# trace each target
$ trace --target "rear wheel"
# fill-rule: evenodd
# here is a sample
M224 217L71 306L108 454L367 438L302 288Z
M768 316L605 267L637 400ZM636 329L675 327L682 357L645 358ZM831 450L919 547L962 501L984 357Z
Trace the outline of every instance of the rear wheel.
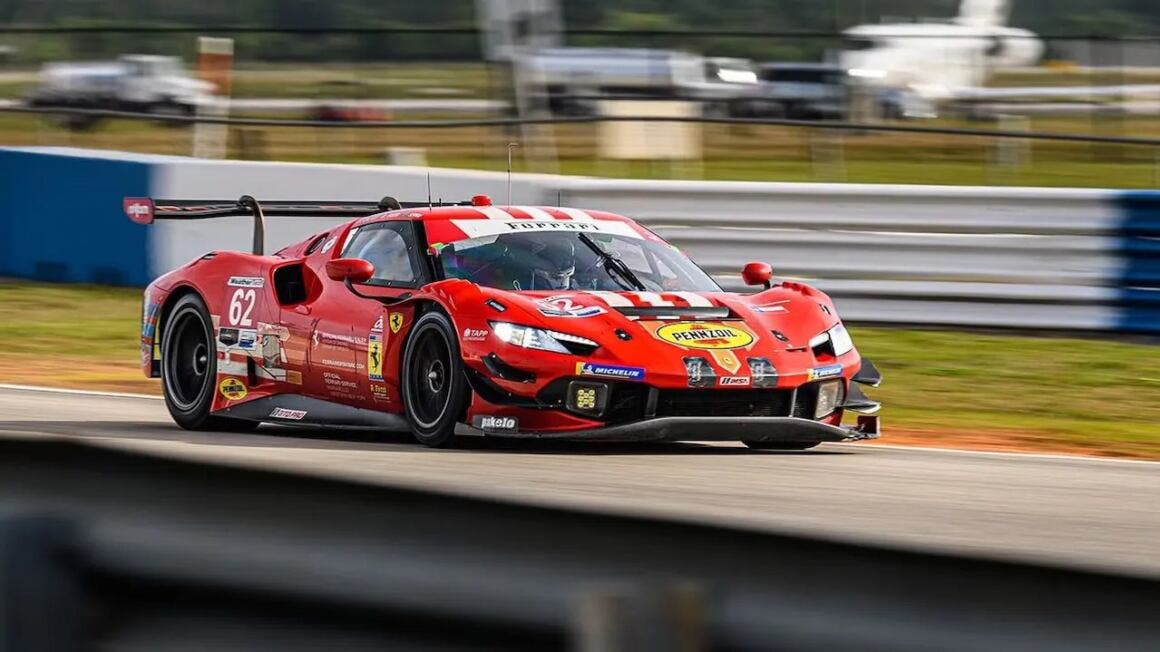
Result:
M174 421L183 428L191 430L212 430L247 431L255 429L259 423L211 415L217 367L216 353L212 323L204 303L200 297L190 293L178 300L163 324L161 347L161 375L165 403Z
M785 441L771 441L743 440L743 443L748 447L753 449L766 450L795 451L811 449L819 445L822 441L809 441L805 442Z
M433 447L445 447L453 444L455 429L470 395L460 356L458 343L449 319L440 312L433 311L425 314L417 320L408 338L404 352L401 388L406 417L414 437L421 443Z

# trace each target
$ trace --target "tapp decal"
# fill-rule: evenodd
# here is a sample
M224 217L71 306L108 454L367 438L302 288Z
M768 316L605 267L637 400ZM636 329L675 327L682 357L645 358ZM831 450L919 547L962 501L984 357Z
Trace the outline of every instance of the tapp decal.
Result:
M689 349L726 350L746 347L753 343L755 338L749 331L732 325L718 322L680 322L663 325L654 332L658 338L669 343Z
M483 329L475 329L468 327L463 329L462 334L462 339L465 341L482 341L486 339L490 331Z

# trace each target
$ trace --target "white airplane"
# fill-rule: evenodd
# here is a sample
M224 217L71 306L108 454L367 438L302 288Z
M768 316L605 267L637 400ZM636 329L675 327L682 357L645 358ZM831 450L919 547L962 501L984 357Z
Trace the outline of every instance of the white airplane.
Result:
M1010 11L1009 0L961 0L959 15L949 22L931 22L863 25L845 30L846 43L838 61L852 75L873 84L909 88L932 101L957 97L963 90L981 87L994 69L1036 65L1043 53L1043 43L1031 31L1005 26Z

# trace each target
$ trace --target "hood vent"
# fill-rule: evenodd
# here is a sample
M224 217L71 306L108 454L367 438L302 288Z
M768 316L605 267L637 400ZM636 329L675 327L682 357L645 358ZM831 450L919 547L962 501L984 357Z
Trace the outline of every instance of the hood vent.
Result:
M614 308L629 319L640 320L679 320L690 321L735 319L736 317L730 309L724 306L712 307L646 306L647 307L628 306Z

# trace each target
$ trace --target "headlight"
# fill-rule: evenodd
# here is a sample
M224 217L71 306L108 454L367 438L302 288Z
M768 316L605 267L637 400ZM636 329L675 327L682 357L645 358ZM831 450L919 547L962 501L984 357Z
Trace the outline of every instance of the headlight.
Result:
M845 328L843 324L839 324L829 330L828 333L836 356L844 355L854 349L854 345L850 336Z
M559 332L503 322L490 322L494 335L504 342L517 346L567 354L573 353L563 343L569 343L585 347L597 348L597 343L586 338Z
M837 380L819 384L814 418L820 419L833 413L844 398L844 388L843 381Z

